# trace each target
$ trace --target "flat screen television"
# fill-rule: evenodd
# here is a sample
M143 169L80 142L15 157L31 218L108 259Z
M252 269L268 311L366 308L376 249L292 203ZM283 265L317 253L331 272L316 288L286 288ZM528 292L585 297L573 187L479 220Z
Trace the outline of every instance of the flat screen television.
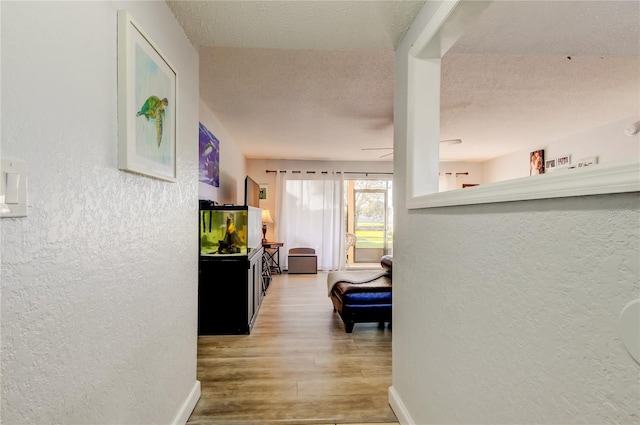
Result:
M245 178L245 193L244 204L248 206L259 207L259 198L260 188L259 184L252 180L248 175Z

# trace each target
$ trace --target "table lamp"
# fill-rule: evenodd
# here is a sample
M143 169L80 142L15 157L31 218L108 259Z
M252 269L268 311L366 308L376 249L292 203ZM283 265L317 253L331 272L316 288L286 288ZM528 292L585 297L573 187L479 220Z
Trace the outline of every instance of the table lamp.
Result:
M273 221L270 215L270 213L268 209L263 209L262 212L262 230L263 236L262 243L266 243L267 242L266 235L267 227L267 223L273 223Z

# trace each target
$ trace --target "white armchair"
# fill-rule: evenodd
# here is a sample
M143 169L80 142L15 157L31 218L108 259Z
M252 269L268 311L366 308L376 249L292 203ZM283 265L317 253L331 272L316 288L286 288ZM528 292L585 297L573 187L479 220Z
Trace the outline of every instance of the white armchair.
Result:
M349 248L354 247L355 250L355 248L357 241L357 237L355 234L351 233L346 233L345 255L345 259L346 267L349 268L348 257Z

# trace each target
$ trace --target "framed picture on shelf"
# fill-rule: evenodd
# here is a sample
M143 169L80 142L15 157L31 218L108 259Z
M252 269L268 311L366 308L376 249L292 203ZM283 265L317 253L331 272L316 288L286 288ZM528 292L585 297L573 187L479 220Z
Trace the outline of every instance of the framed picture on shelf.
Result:
M534 175L543 174L545 171L544 150L537 150L530 153L530 175Z
M556 165L556 159L550 159L545 162L545 170L548 171L552 171L555 169Z
M127 11L118 10L118 79L117 99L118 113L118 169L170 181L176 182L177 74L175 69L149 37L133 19Z
M570 155L564 155L556 158L556 168L567 168L569 167L571 163L570 159Z
M598 158L599 157L595 156L594 157L584 158L578 161L577 166L579 168L588 166L593 165L598 163Z

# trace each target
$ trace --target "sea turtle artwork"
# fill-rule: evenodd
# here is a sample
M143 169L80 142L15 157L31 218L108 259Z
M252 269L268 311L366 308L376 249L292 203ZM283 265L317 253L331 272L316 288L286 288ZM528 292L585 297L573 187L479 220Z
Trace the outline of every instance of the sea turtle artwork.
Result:
M145 102L139 112L137 112L136 116L144 115L147 121L151 118L155 120L157 145L160 146L162 140L163 124L165 116L165 109L168 105L168 101L167 98L160 99L160 98L152 94Z

